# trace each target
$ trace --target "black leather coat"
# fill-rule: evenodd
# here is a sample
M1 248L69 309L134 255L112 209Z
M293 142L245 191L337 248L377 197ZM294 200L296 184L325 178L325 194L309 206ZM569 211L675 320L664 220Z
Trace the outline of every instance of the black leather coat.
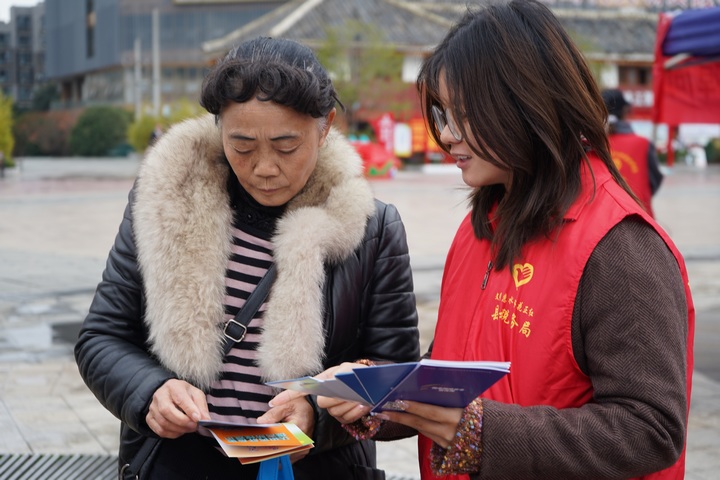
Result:
M160 352L153 350L149 337L152 321L148 316L147 276L153 270L139 261L138 233L136 187L132 192L116 239L108 258L106 267L80 334L75 353L80 372L86 383L103 405L121 421L120 465L130 461L146 438L155 436L144 421L154 392L170 378L188 378L170 368ZM397 211L393 206L375 200L375 212L367 221L364 237L351 254L339 261L328 259L325 263L325 281L323 285L322 329L325 333L325 344L322 361L323 368L362 358L399 362L418 360L419 350L416 307L404 227ZM343 430L333 418L316 408L315 445L309 456L294 465L295 478L382 478L381 472L373 471L375 455L373 442L357 442ZM171 131L162 138L157 149L171 136ZM271 291L271 296L281 297L283 293ZM142 184L144 178L142 170L137 184ZM296 285L296 289L304 289L307 285ZM184 352L172 352L177 356Z

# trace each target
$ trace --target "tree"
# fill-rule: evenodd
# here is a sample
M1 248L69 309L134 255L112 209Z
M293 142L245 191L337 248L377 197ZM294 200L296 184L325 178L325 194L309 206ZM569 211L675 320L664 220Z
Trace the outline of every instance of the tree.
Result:
M199 104L198 102L192 102L186 98L182 98L172 103L167 120L169 125L175 124L187 119L199 116L208 113Z
M358 125L357 113L361 110L402 112L412 108L408 102L397 102L398 93L407 89L407 84L402 81L402 69L403 55L388 45L381 30L374 25L354 20L348 20L342 26L326 28L326 40L317 50L318 59L328 69L340 99L347 109L346 116L349 129L353 132L357 131Z
M2 158L0 159L3 163L3 166L8 165L13 165L12 156L14 145L14 138L12 133L13 123L13 104L12 99L6 96L0 92L0 153L2 153Z
M162 123L161 118L150 115L144 115L129 125L128 132L128 141L133 148L138 152L143 152L148 147L152 132L156 125Z

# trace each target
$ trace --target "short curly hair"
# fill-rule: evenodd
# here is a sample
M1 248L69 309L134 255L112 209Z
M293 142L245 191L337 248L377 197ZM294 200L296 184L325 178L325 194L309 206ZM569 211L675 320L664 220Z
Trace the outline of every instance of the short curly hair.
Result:
M344 108L338 97L327 70L322 66L310 48L292 40L266 37L258 37L241 44L231 50L208 74L204 79L200 103L208 112L214 114L218 118L223 108L230 102L244 103L254 97L261 101L271 101L316 118L325 118L337 103Z

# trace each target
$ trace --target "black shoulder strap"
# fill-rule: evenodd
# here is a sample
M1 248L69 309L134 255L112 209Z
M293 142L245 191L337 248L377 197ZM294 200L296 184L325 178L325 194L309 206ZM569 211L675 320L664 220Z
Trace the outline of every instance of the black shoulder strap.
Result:
M270 287L276 275L276 268L274 262L257 285L235 317L227 322L223 332L225 337L224 352L226 356L234 344L242 341L247 333L247 328L249 324L269 293Z
M227 322L224 328L223 333L225 337L224 350L224 356L228 354L232 347L243 340L247 332L247 327L266 298L276 275L276 268L274 263L273 263L246 301L235 317ZM129 464L124 465L120 471L120 480L127 473L134 475L132 478L139 479L139 472L143 465L151 455L160 442L160 438L147 437L135 456Z

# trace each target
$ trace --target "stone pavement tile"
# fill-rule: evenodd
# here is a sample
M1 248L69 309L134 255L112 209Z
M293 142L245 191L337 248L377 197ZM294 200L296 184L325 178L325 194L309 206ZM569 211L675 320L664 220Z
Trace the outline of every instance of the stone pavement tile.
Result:
M104 268L107 255L107 250L103 257L85 258L73 255L66 255L60 252L48 253L9 250L0 247L0 263L3 267L0 271L0 301L5 304L16 306L20 303L29 303L38 298L46 299L50 294L57 292L80 292L89 290L92 292L101 278L101 274Z
M686 480L708 480L720 478L718 474L720 470L720 403L717 399L720 395L720 385L705 375L701 374L696 371L693 376L693 388L691 408L688 429L686 461Z
M709 468L711 469L704 469L697 471L686 471L685 480L717 480L718 476L718 471L715 469Z
M437 324L439 300L431 303L418 304L417 308L419 320L418 325L420 336L420 353L425 355L434 336L435 325Z
M12 373L14 369L14 364L10 363L4 363L0 362L0 399L3 398L3 391L5 383Z
M26 396L32 398L44 398L49 397L63 368L62 364L54 362L37 363L25 364L6 373L6 377L2 389L3 396L8 399L20 396Z
M5 184L0 196L0 329L29 326L48 322L54 326L69 319L65 313L76 312L74 322L84 318L122 214L131 180L127 175L123 180L93 183L82 180L58 180L48 186L48 182ZM117 453L119 421L104 409L84 385L72 359L72 347L52 345L49 350L13 346L0 337L0 453L26 453L35 451L113 454ZM406 224L418 298L423 352L432 336L437 317L437 300L444 257L457 227L466 211L466 194L458 175L436 176L419 176L411 172L401 172L393 182L373 182L373 188L379 198L396 204ZM717 273L720 248L720 224L709 225L707 221L720 207L720 196L693 182L700 181L694 176L686 180L678 174L667 178L654 205L661 224L671 230L686 257L698 310L714 309L720 294L720 277ZM720 385L696 373L688 439L687 480L714 480L720 467ZM393 478L418 478L416 438L381 443L377 446L379 464ZM77 162L78 171L87 172L87 162ZM698 208L688 209L687 195ZM689 183L678 190L678 180ZM26 196L33 187L38 189L32 196ZM37 331L45 340L49 333Z
M48 454L53 453L76 454L102 454L106 453L100 446L95 438L69 406L64 399L50 396L11 397L5 400L6 405L16 423L18 429L25 440L31 446L33 453Z
M65 402L97 442L99 447L107 454L116 456L119 446L120 421L116 418L108 411L100 405L93 395L86 391L81 393L63 394L62 397Z
M0 453L5 454L29 454L31 451L29 444L26 442L9 410L2 399L3 395L0 395L0 433Z
M388 476L398 477L419 478L419 467L417 457L417 437L410 438L389 442L377 442L377 460L378 468L385 470Z
M97 404L98 402L90 392L79 374L77 366L71 357L62 363L56 384L52 387L52 394L60 396L81 396L86 398Z

